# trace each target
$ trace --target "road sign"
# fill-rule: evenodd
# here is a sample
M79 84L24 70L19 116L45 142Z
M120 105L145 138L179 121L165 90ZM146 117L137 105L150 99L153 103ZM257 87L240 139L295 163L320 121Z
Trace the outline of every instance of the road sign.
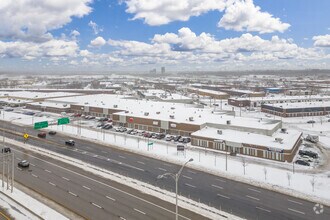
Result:
M58 124L57 122L58 125L69 124L70 123L70 119L67 117L63 118L59 118L58 120Z
M148 146L152 146L154 143L152 142L148 142Z
M181 144L178 144L177 147L177 151L184 151L185 150L185 146Z
M48 127L48 121L41 121L43 122L38 122L34 124L34 129L40 129Z
M28 137L30 136L26 133L22 136L26 139L30 138Z

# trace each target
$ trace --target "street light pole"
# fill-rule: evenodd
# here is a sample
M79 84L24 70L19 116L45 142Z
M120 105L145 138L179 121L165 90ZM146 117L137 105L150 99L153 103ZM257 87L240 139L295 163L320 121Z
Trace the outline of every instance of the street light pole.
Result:
M186 165L187 163L188 165L188 163L193 161L192 157L191 159L190 159L186 162L184 163L180 169L176 174L170 173L166 173L158 176L157 178L160 179L167 177L165 176L169 176L171 177L175 180L176 190L176 206L175 219L178 220L178 184L179 178L182 172L182 171Z

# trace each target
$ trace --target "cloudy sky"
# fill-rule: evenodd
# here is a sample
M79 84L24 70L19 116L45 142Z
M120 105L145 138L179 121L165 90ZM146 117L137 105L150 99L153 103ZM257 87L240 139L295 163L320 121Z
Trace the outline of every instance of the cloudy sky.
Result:
M145 71L163 66L170 70L240 70L263 69L293 69L330 68L330 0L324 0L183 0L14 0L0 0L0 71L11 70L47 71L78 70L112 70Z

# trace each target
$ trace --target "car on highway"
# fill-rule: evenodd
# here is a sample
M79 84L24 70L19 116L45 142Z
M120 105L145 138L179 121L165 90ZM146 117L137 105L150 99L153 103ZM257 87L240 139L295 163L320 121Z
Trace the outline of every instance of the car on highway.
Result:
M2 149L2 153L11 153L11 149L9 147L5 147Z
M48 134L51 135L55 135L56 133L56 131L49 131Z
M29 162L27 160L23 160L19 162L18 163L18 167L24 168L28 168L29 166Z
M306 161L298 159L298 160L295 161L296 164L307 166L310 166L310 163Z
M39 132L37 136L40 138L46 138L46 132Z
M306 122L309 124L312 124L316 122L314 120L310 120Z
M75 145L75 141L73 140L69 140L65 141L65 144L70 146L74 146Z

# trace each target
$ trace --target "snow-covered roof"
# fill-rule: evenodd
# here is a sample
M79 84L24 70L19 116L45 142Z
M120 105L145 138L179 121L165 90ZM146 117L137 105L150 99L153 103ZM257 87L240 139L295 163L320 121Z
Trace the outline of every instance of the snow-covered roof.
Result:
M276 95L271 95L273 96L259 97L251 97L245 98L241 97L233 98L232 99L244 101L244 100L257 101L261 101L259 102L265 101L269 101L294 100L312 100L319 99L326 100L330 99L330 96L316 95L298 96L294 96Z
M29 99L46 98L57 97L74 95L78 95L78 93L57 92L47 92L49 93L43 92L24 91L0 91L0 97L8 97L6 96L20 98L25 99Z
M270 104L270 106L275 107L286 109L299 108L309 108L326 107L330 107L330 101L320 102L321 101L317 102L305 102L287 103L282 103Z
M239 143L262 146L270 148L275 148L281 150L289 150L293 148L296 142L300 136L301 132L294 130L288 130L284 133L279 130L275 132L272 136L270 136L259 134L228 129L221 129L210 127L204 127L204 128L193 133L190 135L201 137L208 138L216 140L222 140L230 142ZM275 138L283 141L276 141ZM221 131L219 135L218 130L222 130Z

